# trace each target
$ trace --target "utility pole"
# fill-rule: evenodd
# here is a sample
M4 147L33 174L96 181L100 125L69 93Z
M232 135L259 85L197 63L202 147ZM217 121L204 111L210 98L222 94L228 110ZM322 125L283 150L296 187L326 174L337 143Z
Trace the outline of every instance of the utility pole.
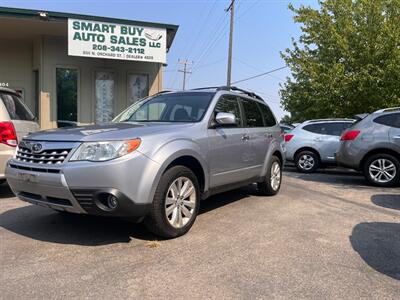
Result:
M183 65L183 71L182 69L178 70L178 72L182 72L183 74L183 90L185 90L186 78L186 74L190 74L193 73L187 70L187 65L190 65L194 63L192 62L188 62L187 58L186 60L182 61L178 60L178 64L179 63Z
M227 86L229 87L231 86L231 82L232 62L232 57L233 37L234 17L234 4L235 0L231 0L230 6L225 10L228 11L230 10L230 27L229 40L228 59L227 78Z

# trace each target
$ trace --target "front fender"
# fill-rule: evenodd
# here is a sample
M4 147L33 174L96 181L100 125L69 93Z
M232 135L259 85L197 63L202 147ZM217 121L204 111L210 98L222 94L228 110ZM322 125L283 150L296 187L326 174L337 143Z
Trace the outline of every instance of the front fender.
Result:
M158 163L160 166L154 179L152 183L151 189L149 195L149 202L152 202L156 190L161 178L163 174L171 163L175 160L181 157L186 156L190 156L194 158L199 162L203 169L205 177L204 187L204 191L207 191L209 186L209 168L206 162L206 157L201 153L205 153L201 146L192 140L188 139L177 139L169 142L165 144L161 147L155 150L152 156L152 160Z

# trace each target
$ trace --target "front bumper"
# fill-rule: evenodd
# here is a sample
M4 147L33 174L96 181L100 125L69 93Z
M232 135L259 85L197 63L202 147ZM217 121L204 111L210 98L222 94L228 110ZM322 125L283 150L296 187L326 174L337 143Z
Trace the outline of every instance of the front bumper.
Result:
M83 214L124 217L142 217L146 215L150 207L152 201L150 193L158 169L156 163L138 152L128 157L100 163L82 162L68 162L56 167L37 166L37 164L29 164L14 160L10 160L6 168L6 177L11 188L18 198L30 203L68 212ZM99 199L105 194L114 195L118 201L117 207L112 210L106 209Z

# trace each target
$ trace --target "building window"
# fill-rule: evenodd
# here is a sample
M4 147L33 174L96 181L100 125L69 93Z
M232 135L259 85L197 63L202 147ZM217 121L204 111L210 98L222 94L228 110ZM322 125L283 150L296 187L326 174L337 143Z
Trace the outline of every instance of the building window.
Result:
M139 74L128 74L128 81L127 79L128 89L127 93L128 99L128 105L130 105L134 103L140 99L145 97L148 96L149 90L149 86L148 77L147 75Z
M62 68L56 68L56 81L57 103L57 123L62 124L67 123L73 125L74 122L77 122L77 110L78 88L78 69Z
M115 88L115 75L113 72L103 71L95 71L95 100L96 98L95 106L95 122L98 123L108 122L112 120L114 115L114 110Z

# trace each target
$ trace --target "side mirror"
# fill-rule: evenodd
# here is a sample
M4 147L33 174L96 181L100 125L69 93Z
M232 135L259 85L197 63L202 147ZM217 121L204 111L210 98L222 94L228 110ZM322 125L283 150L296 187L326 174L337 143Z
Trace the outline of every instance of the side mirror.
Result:
M216 116L215 120L218 125L226 126L227 125L237 125L237 123L236 118L234 114L230 113L219 112Z

